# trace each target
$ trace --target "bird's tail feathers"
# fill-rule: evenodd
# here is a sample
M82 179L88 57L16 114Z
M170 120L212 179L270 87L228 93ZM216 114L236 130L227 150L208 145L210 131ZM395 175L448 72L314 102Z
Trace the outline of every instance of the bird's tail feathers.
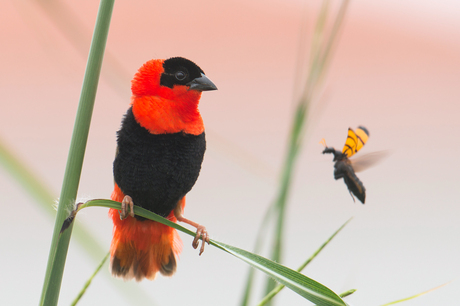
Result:
M118 211L114 209L110 209L110 214L114 223L114 229L113 238L110 250L111 254L111 258L110 267L112 275L128 280L135 278L137 282L145 278L153 280L158 272L165 276L172 276L176 270L177 264L178 256L182 248L182 243L176 230L160 223L149 220L140 221L135 218L129 216L123 220L119 219Z

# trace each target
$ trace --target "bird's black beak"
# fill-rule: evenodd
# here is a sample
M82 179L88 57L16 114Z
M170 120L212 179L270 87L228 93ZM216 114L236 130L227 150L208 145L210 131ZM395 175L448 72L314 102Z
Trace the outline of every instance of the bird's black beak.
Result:
M213 82L207 77L202 72L201 77L196 78L190 82L185 84L191 88L188 90L204 91L217 90L217 88Z

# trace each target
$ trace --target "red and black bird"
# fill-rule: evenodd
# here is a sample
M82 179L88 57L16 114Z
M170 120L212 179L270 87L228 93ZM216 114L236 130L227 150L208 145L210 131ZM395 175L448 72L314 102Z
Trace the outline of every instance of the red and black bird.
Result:
M122 203L122 211L111 209L109 213L114 225L111 249L111 270L113 275L128 280L134 278L139 281L144 278L153 279L157 272L170 277L175 271L182 243L175 229L133 214L133 205L137 205L171 220L184 222L197 228L197 233L192 245L197 249L200 236L202 240L200 255L203 251L205 242L209 242L209 237L205 227L183 217L186 195L194 185L199 175L206 147L204 127L198 106L202 91L217 90L216 86L206 76L201 68L191 61L179 56L165 60L150 60L143 65L135 75L131 85L132 92L131 105L123 119L121 127L117 134L117 151L113 166L115 186L111 198Z

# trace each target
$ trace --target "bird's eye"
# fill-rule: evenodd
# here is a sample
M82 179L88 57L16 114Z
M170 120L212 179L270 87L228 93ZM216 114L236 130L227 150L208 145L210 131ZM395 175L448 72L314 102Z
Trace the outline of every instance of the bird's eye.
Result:
M177 71L175 74L175 78L180 81L184 80L186 77L187 76L185 72L181 71Z

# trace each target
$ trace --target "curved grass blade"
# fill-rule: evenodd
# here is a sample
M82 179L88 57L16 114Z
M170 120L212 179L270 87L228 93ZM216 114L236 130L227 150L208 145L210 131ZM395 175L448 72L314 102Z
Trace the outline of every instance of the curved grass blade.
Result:
M72 226L62 234L59 233L63 221L66 217L68 205L74 202L77 194L84 156L99 78L104 53L114 4L114 0L101 0L98 13L86 69L72 137L58 207L44 282L40 301L40 305L45 305L50 306L57 305L71 233Z
M215 241L214 242L217 246L261 271L310 301L320 306L347 305L337 294L325 286L303 275L298 272L258 255L246 251L238 248Z
M231 254L263 272L315 304L327 306L340 305L345 306L346 304L340 297L327 287L291 269L263 257L235 247L213 240L208 243ZM195 232L189 230L160 216L140 207L134 206L134 214L156 221L174 228L193 237L195 236ZM70 218L80 210L86 207L90 207L94 206L112 208L120 210L121 204L112 200L96 199L77 205L75 212L71 214Z
M335 231L331 237L321 245L319 249L315 251L315 253L302 264L302 265L295 271L300 272L317 256L334 237L350 222L352 218L351 218L345 222L339 229ZM281 284L277 286L271 291L259 302L258 306L262 306L265 305L285 287L283 284Z
M91 283L93 279L97 274L100 270L108 258L110 254L110 252L106 254L106 255L103 259L100 264L90 278L85 284L81 291L80 291L78 295L71 304L71 306L75 306L79 301L84 294Z
M395 304L413 299L421 296L436 290L448 284L453 281L450 281L446 283L434 288L428 290L412 296L395 301L383 305L381 306L386 306Z

